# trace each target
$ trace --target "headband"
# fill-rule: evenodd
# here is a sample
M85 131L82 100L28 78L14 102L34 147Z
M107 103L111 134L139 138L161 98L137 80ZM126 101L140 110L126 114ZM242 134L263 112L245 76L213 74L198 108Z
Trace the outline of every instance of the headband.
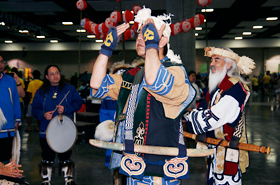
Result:
M156 17L151 15L151 9L144 6L143 8L139 10L135 16L135 17L134 21L138 23L138 29L143 25L148 18L152 18L154 21L155 25L158 30L162 27L160 26L165 23L166 25L166 26L163 32L163 35L167 37L169 41L169 39L171 34L171 30L170 26L171 22L171 16L174 16L171 14L166 15L168 14L159 15Z
M256 68L255 67L255 63L251 58L244 56L241 57L237 54L232 51L230 51L220 48L211 47L207 47L204 49L205 51L204 57L205 56L211 57L212 55L216 55L220 56L234 60L238 68L241 72L243 74L247 75L252 73L252 69Z

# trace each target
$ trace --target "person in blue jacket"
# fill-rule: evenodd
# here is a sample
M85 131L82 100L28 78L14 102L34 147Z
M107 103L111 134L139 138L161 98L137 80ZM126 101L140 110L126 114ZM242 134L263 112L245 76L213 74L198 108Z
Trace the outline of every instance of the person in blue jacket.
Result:
M17 90L17 86L15 81L12 77L8 75L3 72L5 67L6 63L3 57L0 54L0 144L1 148L0 157L0 163L1 161L4 165L5 164L9 163L12 156L12 148L13 138L15 135L15 131L18 127L20 122L21 122L21 109L19 99L19 95Z
M68 116L73 119L73 113L77 111L81 108L83 102L81 97L73 85L67 84L62 80L60 70L58 66L54 65L50 65L45 68L44 74L44 82L42 86L37 90L33 100L32 109L32 113L35 118L41 121L40 129L39 133L40 143L42 151L41 155L43 159L40 166L41 175L43 179L42 185L48 185L50 184L52 169L56 156L56 152L51 149L48 144L46 138L46 132L48 125L52 118L59 114L62 114ZM66 185L74 185L76 184L73 180L74 163L70 158L72 153L72 149L68 151L63 153L57 153L57 157L59 161L60 168L64 174ZM63 101L62 100L69 91L69 93ZM63 102L60 104L61 100Z

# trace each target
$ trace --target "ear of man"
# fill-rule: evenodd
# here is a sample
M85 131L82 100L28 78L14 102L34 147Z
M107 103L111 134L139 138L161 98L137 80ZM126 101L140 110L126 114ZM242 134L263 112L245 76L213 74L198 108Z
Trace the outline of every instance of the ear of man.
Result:
M163 48L167 43L168 42L168 38L166 36L162 36L162 38L160 40L159 44L159 48Z
M230 62L227 62L226 65L226 69L229 70L231 68L232 64L231 60Z

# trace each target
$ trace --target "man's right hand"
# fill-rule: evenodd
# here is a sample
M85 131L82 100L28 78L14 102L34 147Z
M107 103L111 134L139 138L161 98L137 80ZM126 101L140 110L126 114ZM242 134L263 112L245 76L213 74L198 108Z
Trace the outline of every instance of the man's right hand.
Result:
M53 115L53 112L55 111L48 111L50 112L46 112L45 111L44 116L46 120L51 120Z
M110 29L104 42L104 43L101 47L100 53L105 55L111 58L112 52L115 48L117 44L118 38L118 36L125 32L128 27L129 29L129 25L128 23L124 23L118 26L119 27L114 27L110 28Z

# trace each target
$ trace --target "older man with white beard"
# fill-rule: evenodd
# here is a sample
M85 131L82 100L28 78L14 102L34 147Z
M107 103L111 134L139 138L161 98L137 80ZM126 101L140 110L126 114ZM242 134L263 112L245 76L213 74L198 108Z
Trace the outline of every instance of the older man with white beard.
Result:
M221 146L216 146L208 144L204 145L198 142L198 147L216 148L214 155L208 157L208 174L207 183L208 185L213 184L217 185L228 184L233 185L242 184L241 174L245 172L249 164L248 152L237 149L238 142L247 143L245 125L245 113L244 109L249 98L250 94L250 90L240 75L240 73L249 74L255 66L253 60L244 56L240 57L230 49L226 48L207 47L205 50L205 56L211 57L209 83L209 91L206 98L208 103L208 109L202 110L198 110L194 109L191 113L185 115L187 122L188 130L193 133L198 134L198 141L204 142L205 136L220 139L226 140L230 142L230 147L226 148Z

